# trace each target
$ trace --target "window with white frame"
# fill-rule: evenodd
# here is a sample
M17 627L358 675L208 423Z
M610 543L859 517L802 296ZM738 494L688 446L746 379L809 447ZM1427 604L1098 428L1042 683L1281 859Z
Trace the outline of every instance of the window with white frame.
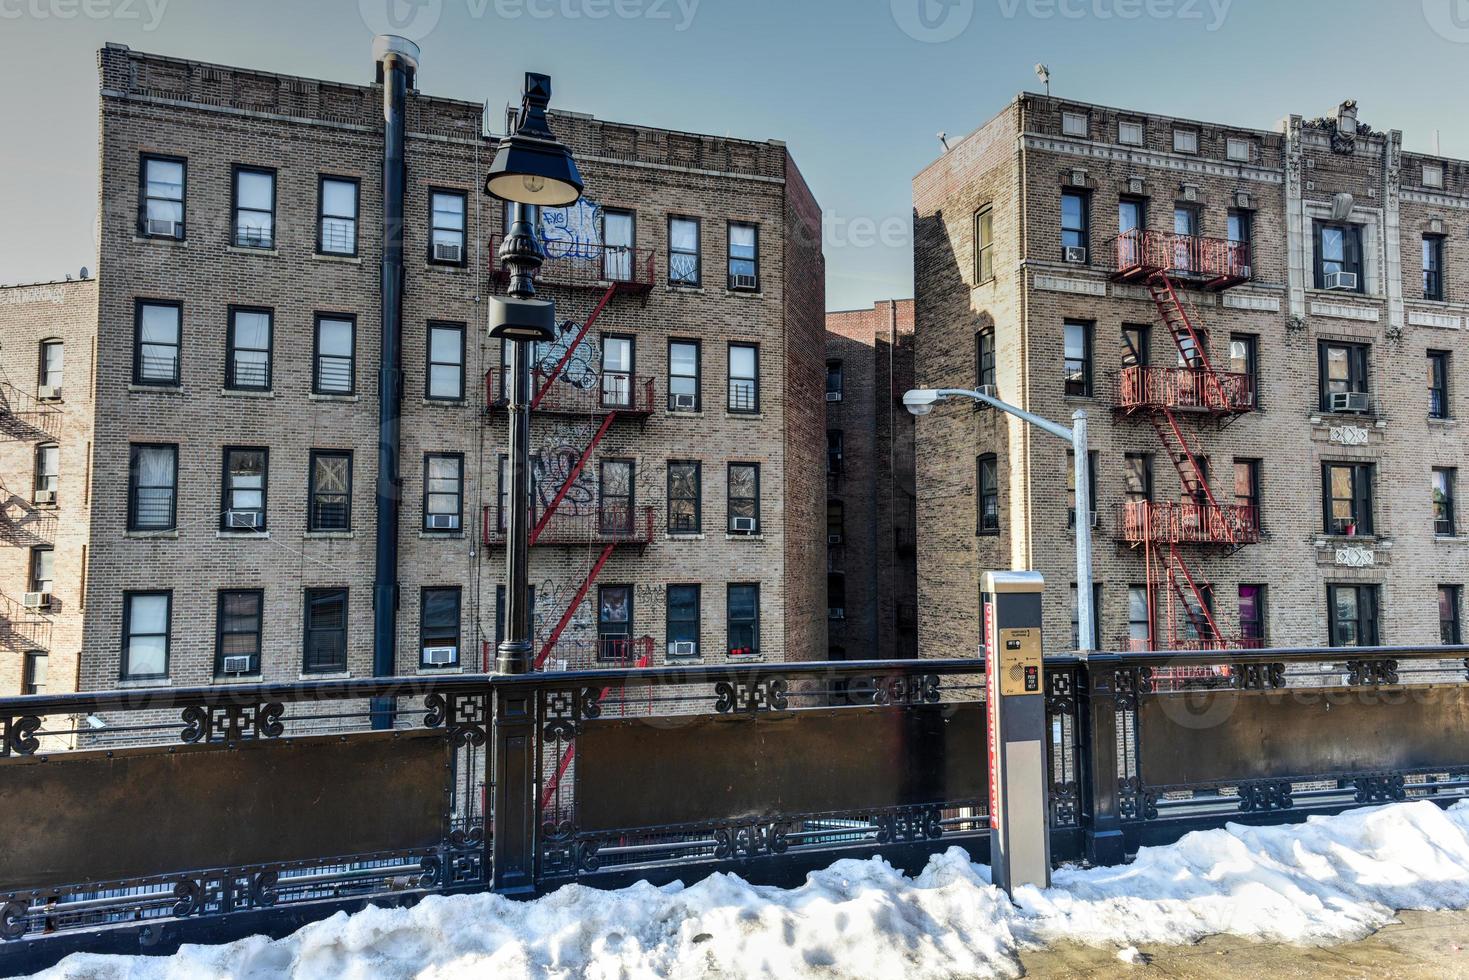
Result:
M1422 167L1422 185L1426 187L1439 188L1444 187L1444 170L1442 164L1436 163L1425 163Z
M1226 155L1229 160L1237 162L1249 162L1252 157L1250 141L1242 138L1230 137L1226 139Z
M1175 152L1193 154L1198 153L1199 136L1197 131L1188 129L1173 129L1173 147Z
M1089 137L1089 118L1087 114L1082 112L1062 112L1062 129L1063 135L1084 138Z
M1125 145L1141 146L1144 142L1144 128L1143 123L1135 121L1119 121L1118 126L1118 142Z

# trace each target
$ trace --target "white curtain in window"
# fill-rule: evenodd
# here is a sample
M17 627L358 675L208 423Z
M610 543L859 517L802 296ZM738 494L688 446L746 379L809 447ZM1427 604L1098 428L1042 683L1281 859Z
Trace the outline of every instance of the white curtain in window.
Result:
M671 246L674 250L691 252L696 250L698 245L697 236L698 225L693 221L688 219L674 219L670 226L670 240Z
M173 488L175 479L175 455L170 449L163 447L144 447L137 453L138 481L139 486Z
M168 610L168 597L160 595L130 596L129 621L129 634L126 655L126 673L130 675L152 675L164 673Z

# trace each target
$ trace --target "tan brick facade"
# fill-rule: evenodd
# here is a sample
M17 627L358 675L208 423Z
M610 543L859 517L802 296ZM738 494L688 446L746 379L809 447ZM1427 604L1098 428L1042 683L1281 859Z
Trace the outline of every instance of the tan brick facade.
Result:
M1101 586L1099 645L1110 649L1145 636L1164 649L1189 640L1159 622L1139 624L1128 593L1148 581L1142 548L1119 540L1127 454L1151 454L1153 501L1180 501L1181 481L1146 415L1117 412L1125 325L1150 325L1147 363L1170 368L1181 356L1144 284L1117 281L1120 201L1138 201L1152 234L1174 233L1178 208L1196 214L1198 238L1229 240L1232 212L1249 216L1249 277L1227 289L1184 289L1215 371L1230 372L1236 340L1253 342L1256 405L1232 418L1176 413L1195 454L1207 458L1211 494L1223 507L1236 505L1235 461L1259 460L1259 542L1240 547L1179 545L1184 561L1201 586L1211 584L1218 642L1233 643L1253 631L1240 614L1240 587L1264 586L1263 641L1272 645L1326 645L1330 639L1328 586L1369 588L1361 602L1377 601L1376 634L1383 643L1426 644L1439 639L1438 586L1469 581L1463 520L1435 535L1431 469L1462 469L1464 333L1469 296L1469 251L1462 232L1469 187L1464 164L1401 152L1401 134L1354 127L1354 105L1313 123L1292 115L1274 131L1250 130L1024 95L915 177L917 380L924 387L975 387L978 332L994 330L997 396L1067 424L1074 410L1086 410L1097 467L1095 575ZM920 648L925 657L973 652L978 641L977 579L986 568L1035 568L1047 577L1046 629L1051 650L1071 645L1067 590L1074 581L1074 533L1068 529L1067 446L1012 418L965 404L948 404L918 422ZM1327 533L1322 465L1370 464L1372 529L1353 524L1354 534ZM1367 412L1324 411L1318 371L1325 343L1365 344ZM1361 244L1357 292L1317 278L1317 228L1335 225ZM1063 342L1066 321L1089 325L1091 395L1066 394ZM995 533L982 533L977 517L977 456L996 454L1000 519ZM1062 252L1062 193L1084 195L1087 259ZM1421 260L1424 236L1443 236L1444 299L1426 299ZM1429 351L1448 351L1447 419L1429 418ZM978 276L975 214L987 207L992 218L992 279Z

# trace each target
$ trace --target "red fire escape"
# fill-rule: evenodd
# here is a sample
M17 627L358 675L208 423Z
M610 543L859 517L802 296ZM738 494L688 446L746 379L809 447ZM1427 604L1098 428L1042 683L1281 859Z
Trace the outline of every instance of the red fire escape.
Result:
M549 503L533 517L529 542L531 546L582 546L596 553L593 562L535 658L534 667L542 670L560 643L562 658L577 666L648 666L651 662L652 638L600 638L587 649L585 644L562 644L562 636L614 550L620 547L644 547L653 539L655 509L599 500L591 513L571 513L563 505L602 440L620 418L645 420L654 408L654 379L588 365L571 380L566 374L595 323L615 297L629 295L645 298L653 285L654 261L651 252L631 248L581 244L561 249L551 242L537 284L599 297L574 334L564 345L554 366L538 365L532 376L532 414L600 419L600 424L559 483ZM507 392L504 370L492 369L485 375L489 414L503 413ZM496 505L485 505L482 517L483 540L487 548L505 544L505 531ZM494 270L497 283L504 284L507 272ZM495 255L499 243L492 238L490 254ZM486 643L486 670L490 654Z
M1252 505L1218 504L1209 485L1206 462L1196 448L1200 428L1185 421L1188 416L1224 424L1256 407L1250 375L1216 371L1209 358L1201 318L1181 292L1182 284L1217 292L1251 278L1249 245L1218 239L1136 230L1115 238L1117 264L1116 281L1143 283L1180 355L1178 366L1131 365L1121 369L1116 410L1121 417L1145 416L1179 476L1181 491L1179 502L1130 501L1121 505L1117 525L1118 538L1143 551L1147 583L1149 635L1145 641L1127 637L1126 645L1151 649L1214 649L1240 646L1239 638L1225 639L1214 617L1210 584L1192 569L1183 550L1198 545L1230 553L1259 539L1258 515Z

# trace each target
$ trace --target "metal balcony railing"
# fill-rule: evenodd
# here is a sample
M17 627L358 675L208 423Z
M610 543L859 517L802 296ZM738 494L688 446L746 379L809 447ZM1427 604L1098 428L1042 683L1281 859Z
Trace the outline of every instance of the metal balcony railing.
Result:
M540 283L583 288L598 288L615 287L620 292L645 293L651 289L655 270L654 253L650 250L629 247L560 240L552 236L542 240L545 258L537 277ZM504 236L496 235L490 238L489 260L491 277L500 285L508 282L509 272L500 265L497 255Z
M1240 413L1255 410L1255 394L1253 378L1249 374L1226 372L1210 372L1198 367L1129 366L1122 369L1119 375L1116 408L1127 411L1160 408L1228 413Z
M1251 505L1217 505L1190 501L1172 502L1130 501L1119 505L1116 534L1118 539L1129 543L1238 545L1258 542L1260 536L1258 509Z
M1253 275L1251 249L1248 243L1167 232L1136 229L1117 235L1111 242L1116 265L1114 278L1123 281L1145 278L1157 272L1165 272L1172 276L1202 280L1206 288L1225 288L1250 279Z
M1155 651L1202 652L1208 651L1265 649L1263 638L1242 636L1237 634L1208 637L1160 637L1155 641L1150 637L1118 636L1115 641L1115 649L1125 652L1138 653ZM1197 667L1175 667L1169 675L1173 680L1191 676L1228 676L1228 669ZM1155 678L1160 672L1171 668L1155 668Z
M0 381L0 441L40 441L56 439L60 437L63 415L59 409L6 382Z
M654 377L620 372L597 372L576 380L585 382L577 385L563 377L552 383L535 409L539 413L561 415L603 415L612 411L636 415L649 415L654 411L655 381ZM487 406L491 412L501 409L508 403L508 373L502 368L491 368L486 375L486 390ZM547 373L536 369L532 374L532 394L546 387Z
M554 512L536 539L536 545L645 545L653 541L656 509L650 506L629 508L621 505L605 504L597 509L581 513L571 513L564 504ZM497 524L495 506L486 504L483 513L483 540L486 547L505 543L506 531Z

